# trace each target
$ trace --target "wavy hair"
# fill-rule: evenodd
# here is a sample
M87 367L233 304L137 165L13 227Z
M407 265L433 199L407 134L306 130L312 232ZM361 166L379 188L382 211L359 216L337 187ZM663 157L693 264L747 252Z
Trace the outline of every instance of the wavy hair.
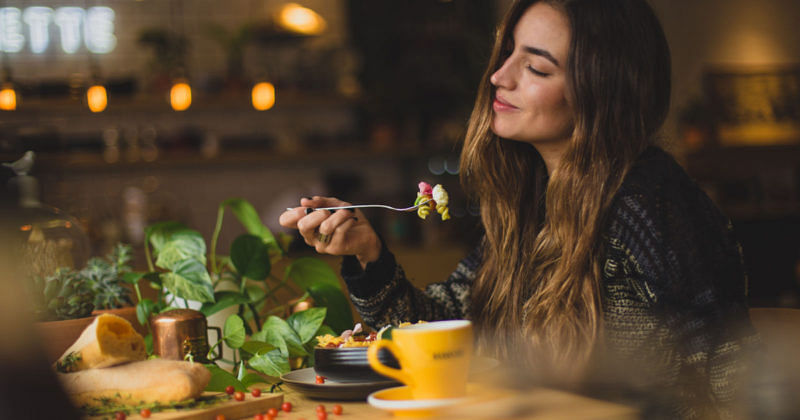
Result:
M660 23L645 0L540 0L562 12L569 20L571 37L567 61L566 94L573 118L574 130L558 167L552 170L549 178L541 156L531 144L500 138L491 131L495 90L488 78L501 67L513 47L513 30L520 18L537 0L515 0L499 27L487 70L480 83L461 155L461 181L468 193L479 200L482 223L485 230L483 260L472 292L472 311L478 334L479 346L504 359L521 359L531 367L550 366L562 373L582 373L600 336L603 316L600 291L602 251L602 229L612 200L629 168L655 137L668 112L671 83L669 49Z

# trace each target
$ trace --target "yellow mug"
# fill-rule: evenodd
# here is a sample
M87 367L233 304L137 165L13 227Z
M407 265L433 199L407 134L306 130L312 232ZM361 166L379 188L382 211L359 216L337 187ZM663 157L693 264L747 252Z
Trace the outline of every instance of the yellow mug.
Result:
M471 322L467 320L452 320L423 323L392 329L391 340L380 340L370 345L367 355L370 366L380 374L396 379L408 386L414 399L434 399L463 397L466 393L466 386L473 349L473 331ZM391 368L381 363L377 354L384 348L390 350L399 362L400 369Z

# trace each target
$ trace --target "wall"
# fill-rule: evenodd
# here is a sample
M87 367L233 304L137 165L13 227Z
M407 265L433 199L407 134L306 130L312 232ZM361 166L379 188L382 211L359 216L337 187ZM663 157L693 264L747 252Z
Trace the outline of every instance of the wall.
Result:
M69 6L86 8L96 6L107 6L115 11L117 46L111 53L96 56L105 77L135 76L146 70L151 51L138 44L137 40L142 30L156 27L171 28L177 31L183 30L190 42L189 67L197 77L224 71L225 57L223 48L208 35L209 24L219 24L230 30L236 29L243 21L254 22L263 22L286 1L280 0L128 0L124 1L106 0L81 1L69 0L8 0L3 3L3 7L16 7L22 9L32 6L44 6L54 8ZM73 56L63 53L58 46L58 38L55 26L51 24L51 46L45 53L38 55L31 54L27 46L22 52L8 55L16 79L23 80L35 80L53 78L63 78L67 75L87 74L88 58L84 47ZM347 37L347 24L344 9L345 0L306 0L299 3L316 11L327 21L327 32L314 42L329 45L341 45Z
M800 17L800 3L795 0L765 0L756 2L747 0L651 0L660 18L671 47L673 63L673 104L667 128L669 137L676 136L676 113L692 98L703 93L701 83L704 68L711 66L744 66L800 63L800 32L797 28Z

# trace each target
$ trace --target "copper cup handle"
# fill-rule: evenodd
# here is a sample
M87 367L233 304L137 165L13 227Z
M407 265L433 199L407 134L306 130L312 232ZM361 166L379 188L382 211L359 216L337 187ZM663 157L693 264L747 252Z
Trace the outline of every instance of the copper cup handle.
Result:
M214 330L217 334L216 345L218 349L218 351L217 355L213 359L209 359L209 361L214 361L222 358L223 356L222 335L220 327L210 326L206 328L210 329L208 330Z

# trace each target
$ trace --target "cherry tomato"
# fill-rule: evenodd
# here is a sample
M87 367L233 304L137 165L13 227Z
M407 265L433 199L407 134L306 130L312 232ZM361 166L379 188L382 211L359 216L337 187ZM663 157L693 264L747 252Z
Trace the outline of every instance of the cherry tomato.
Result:
M324 405L320 404L321 405L317 405L315 409L317 413L318 412L324 412L326 411L326 407Z
M151 410L146 408L140 410L140 416L144 418L149 418L151 415Z
M259 413L254 416L254 420L265 420L264 417L264 415Z
M284 402L281 407L282 411L287 412L291 412L291 411L293 407L291 402Z
M229 395L233 394L235 392L235 388L234 387L229 385L225 388L225 392Z
M341 405L337 404L333 406L332 410L333 414L337 415L341 415L343 411L343 407Z
M239 391L238 391L234 393L234 399L237 401L242 401L245 399L245 395L243 392Z
M215 420L226 420L226 419L225 415L221 414L218 414L215 418Z
M277 409L273 407L274 408L269 408L267 412L267 416L275 417L278 415L278 411Z
M115 419L118 420L125 420L126 418L126 414L123 412L116 412L115 415Z
M261 394L261 390L257 388L256 388L252 390L251 393L253 397L259 397Z
M315 383L320 384L324 384L325 382L326 377L318 375L316 375L315 378Z
M320 420L327 420L327 413L323 411L318 411L317 414L317 419Z

